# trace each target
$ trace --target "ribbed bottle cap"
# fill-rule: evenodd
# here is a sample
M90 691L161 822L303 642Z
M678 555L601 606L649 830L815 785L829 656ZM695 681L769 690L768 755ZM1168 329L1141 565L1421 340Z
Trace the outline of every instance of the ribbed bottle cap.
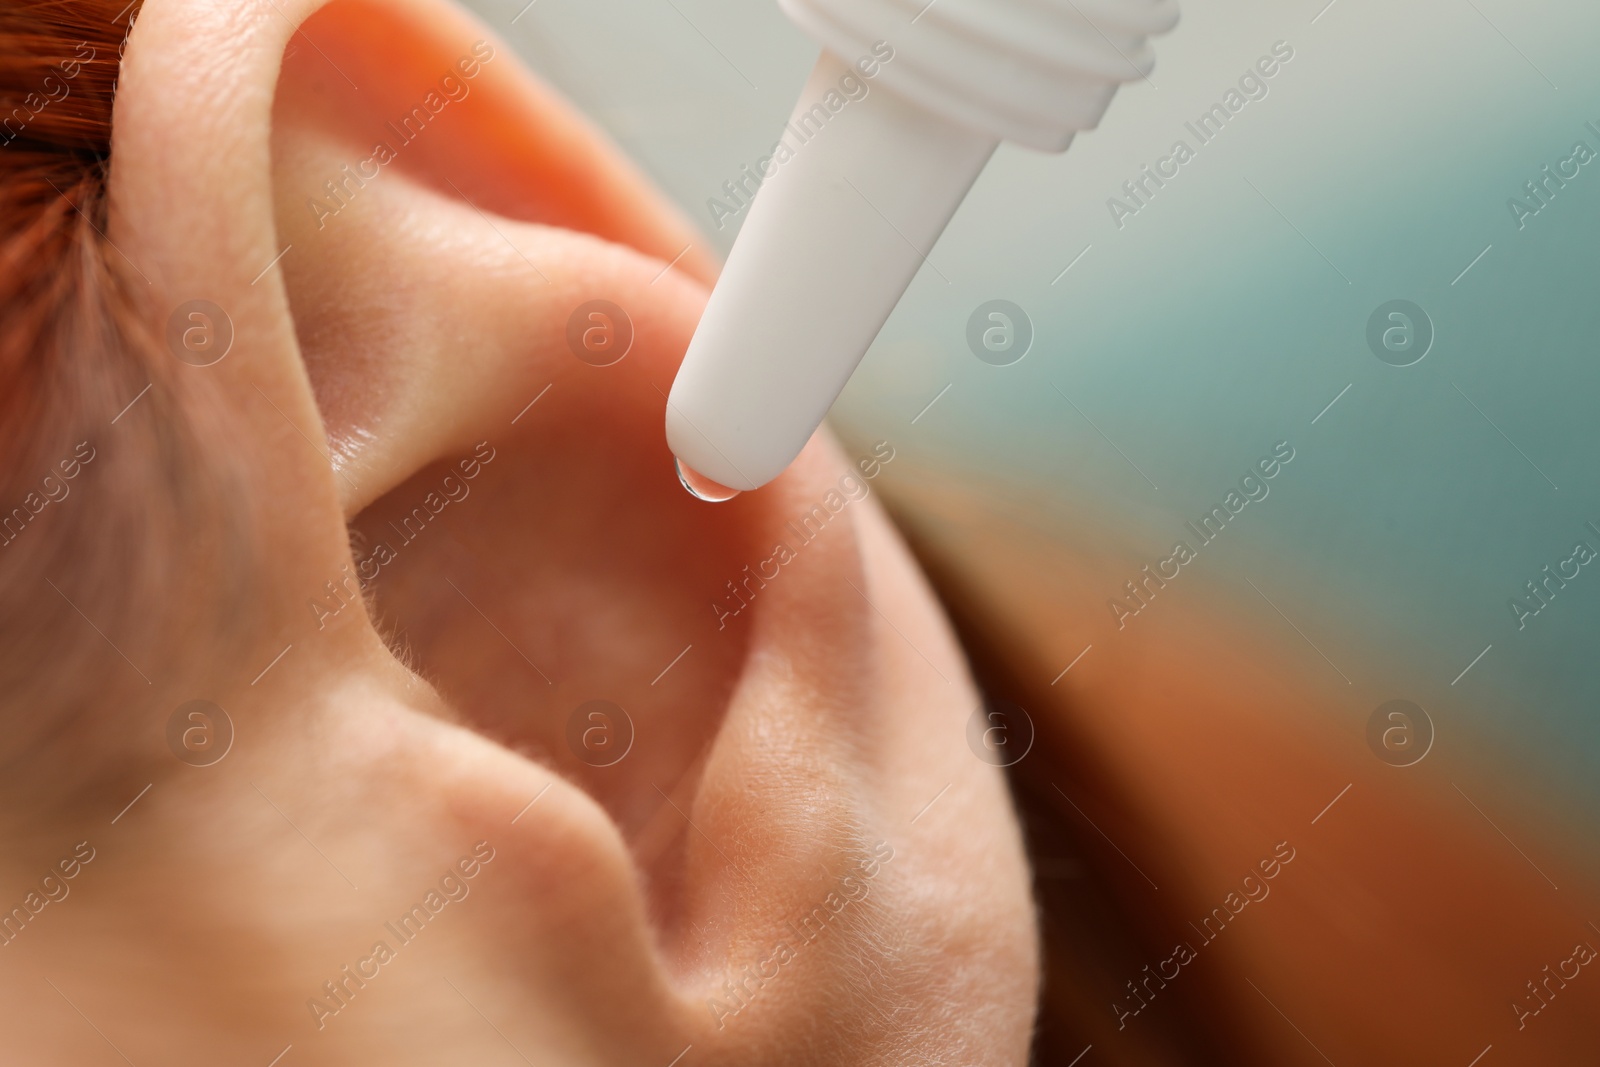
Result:
M1064 151L1077 131L1096 127L1119 83L1147 77L1155 62L1146 38L1172 29L1178 18L1177 0L931 0L779 0L780 6L795 24L848 65L862 59L876 63L875 82L959 124L1043 151ZM881 41L893 49L893 58L884 62L873 50Z

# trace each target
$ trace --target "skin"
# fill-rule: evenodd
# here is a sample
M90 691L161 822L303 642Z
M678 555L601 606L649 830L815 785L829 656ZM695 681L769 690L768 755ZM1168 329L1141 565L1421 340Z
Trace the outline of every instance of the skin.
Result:
M455 9L431 2L149 0L126 46L114 126L110 239L146 278L159 316L188 299L212 300L232 322L234 346L220 363L185 371L237 473L251 536L234 548L247 593L230 606L250 622L241 648L202 628L105 633L122 654L80 733L37 752L36 777L6 784L0 881L9 906L84 840L94 856L0 954L10 1057L45 1063L150 1063L260 1062L315 1063L764 1063L1024 1062L1037 992L1038 952L1022 849L1002 779L965 741L977 697L947 623L874 496L848 505L731 619L710 606L857 465L823 434L772 487L716 507L691 500L676 483L662 436L663 398L713 278L697 237L590 128L519 67L511 49ZM495 50L459 99L329 218L306 205L482 39ZM577 359L565 343L572 308L597 298L626 308L636 337L624 360L601 369ZM226 708L235 736L221 761L199 768L176 759L165 738L172 709L199 696ZM355 597L343 575L452 472L467 487ZM596 768L567 739L573 709L594 698L625 708L635 737L621 761ZM477 869L413 942L385 929L476 850ZM333 1013L307 1004L382 939L395 953ZM722 984L783 940L795 955L734 1006ZM140 684L126 670L180 648L183 665ZM819 906L831 909L825 932L806 942L788 927Z

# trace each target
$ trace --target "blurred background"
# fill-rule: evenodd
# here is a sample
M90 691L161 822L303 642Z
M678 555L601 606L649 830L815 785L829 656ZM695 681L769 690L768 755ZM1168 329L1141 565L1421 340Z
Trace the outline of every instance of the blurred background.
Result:
M1600 10L1579 3L1500 0L1216 0L1187 4L1150 77L1120 89L1102 125L1056 157L1002 145L836 406L832 424L854 453L886 439L897 456L875 483L940 586L1003 725L1017 739L1006 757L1029 829L1050 960L1035 1057L1043 1064L1585 1064L1600 1062L1600 914L1600 714L1600 436L1594 431L1600 267ZM707 203L773 144L817 52L772 4L698 0L470 0L467 4L615 138L725 254L738 229ZM1267 55L1277 71L1204 144L1191 127ZM992 300L1011 301L1015 348L979 359L967 334ZM1124 190L1182 140L1194 156L1136 199Z

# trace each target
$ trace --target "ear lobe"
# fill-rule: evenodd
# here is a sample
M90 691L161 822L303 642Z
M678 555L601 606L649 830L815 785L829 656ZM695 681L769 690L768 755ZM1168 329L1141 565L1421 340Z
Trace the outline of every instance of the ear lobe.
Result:
M495 426L503 426L547 386L565 389L568 382L606 390L612 432L641 435L641 447L658 448L661 399L693 328L712 269L696 235L584 121L526 74L510 51L468 18L440 5L339 0L310 19L283 65L273 116L274 195L280 242L290 248L281 262L303 354L333 452L346 519L439 456L469 448ZM621 367L597 368L572 351L567 328L578 308L595 300L622 309L595 321L600 329L631 338ZM381 30L381 53L368 43Z

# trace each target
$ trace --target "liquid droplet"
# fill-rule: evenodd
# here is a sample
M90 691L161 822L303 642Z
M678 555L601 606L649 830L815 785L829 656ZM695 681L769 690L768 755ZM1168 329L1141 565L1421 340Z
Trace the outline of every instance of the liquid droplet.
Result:
M724 502L738 495L740 490L732 489L715 482L684 464L681 459L675 459L675 466L680 483L691 495L700 500L708 502Z

